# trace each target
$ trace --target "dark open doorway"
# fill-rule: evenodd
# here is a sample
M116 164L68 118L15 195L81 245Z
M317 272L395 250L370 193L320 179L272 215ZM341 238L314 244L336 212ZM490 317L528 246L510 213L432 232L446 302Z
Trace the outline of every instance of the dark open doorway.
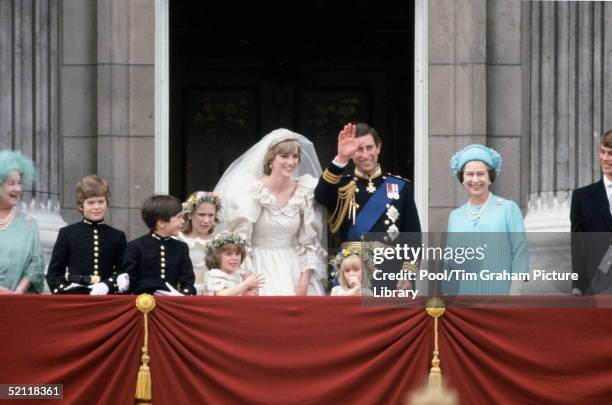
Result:
M307 136L315 145L322 167L326 166L334 156L338 131L344 123L364 121L377 128L383 139L381 162L384 170L412 178L413 145L414 3L401 0L385 0L356 2L340 0L246 2L231 0L212 2L197 0L170 1L171 25L170 89L171 93L170 138L170 192L178 197L183 197L195 190L211 190L227 166L261 137L275 128L286 127Z

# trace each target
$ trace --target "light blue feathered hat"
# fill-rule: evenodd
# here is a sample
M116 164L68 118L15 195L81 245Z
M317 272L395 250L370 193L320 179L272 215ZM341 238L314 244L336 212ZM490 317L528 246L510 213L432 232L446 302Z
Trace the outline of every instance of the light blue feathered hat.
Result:
M479 144L472 144L457 152L453 156L450 161L450 168L455 176L461 171L466 163L473 160L482 161L495 171L498 176L501 171L502 161L501 155L493 149Z
M20 173L23 182L29 182L34 179L35 171L33 162L18 151L4 150L0 152L0 184L4 183L8 175L12 172L16 171Z

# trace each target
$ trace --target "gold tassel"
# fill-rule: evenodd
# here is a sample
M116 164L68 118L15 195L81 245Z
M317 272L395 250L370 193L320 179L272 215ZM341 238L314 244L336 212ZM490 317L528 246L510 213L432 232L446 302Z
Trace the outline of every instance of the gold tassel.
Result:
M136 392L136 399L150 400L152 396L151 393L151 378L150 369L148 365L150 358L147 353L145 353L143 347L142 363L144 363L140 366L137 379Z
M140 294L136 300L136 307L144 314L144 344L142 348L141 365L138 372L135 397L136 399L145 400L152 400L152 382L150 369L149 365L150 359L148 352L148 313L154 309L156 304L154 297L149 294Z
M445 312L445 305L444 301L437 297L433 297L426 303L426 311L428 315L434 318L434 348L431 368L428 380L421 388L410 393L406 399L406 404L415 405L458 405L459 401L457 393L444 385L440 367L439 350L439 332L438 334L439 319Z
M432 365L429 376L429 385L433 387L440 388L442 387L442 375L440 367L439 350L438 320L443 315L445 311L444 301L438 298L434 297L427 302L426 307L426 311L428 315L434 318L434 348L432 361Z
M355 191L357 187L355 181L351 180L348 184L338 189L338 198L336 207L333 213L330 217L328 221L332 233L337 233L348 213L349 220L352 218L354 224L357 205L355 202Z

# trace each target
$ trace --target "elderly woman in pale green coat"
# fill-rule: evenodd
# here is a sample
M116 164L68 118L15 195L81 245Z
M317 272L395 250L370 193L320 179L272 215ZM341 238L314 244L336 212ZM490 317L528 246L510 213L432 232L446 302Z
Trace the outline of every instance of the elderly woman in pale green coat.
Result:
M34 174L33 162L18 152L5 150L0 152L0 294L41 293L44 286L44 263L37 224L33 218L19 211L19 206L22 190L22 181L32 181Z

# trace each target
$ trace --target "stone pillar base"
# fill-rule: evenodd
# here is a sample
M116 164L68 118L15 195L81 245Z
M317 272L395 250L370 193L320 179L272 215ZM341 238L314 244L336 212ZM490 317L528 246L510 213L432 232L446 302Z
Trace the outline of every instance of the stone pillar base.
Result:
M529 201L525 224L529 244L529 267L532 272L532 280L523 287L523 295L558 294L571 294L571 281L533 281L533 269L539 269L550 271L555 270L562 273L571 273L570 221L569 217L570 209L571 193L566 192L532 194Z

